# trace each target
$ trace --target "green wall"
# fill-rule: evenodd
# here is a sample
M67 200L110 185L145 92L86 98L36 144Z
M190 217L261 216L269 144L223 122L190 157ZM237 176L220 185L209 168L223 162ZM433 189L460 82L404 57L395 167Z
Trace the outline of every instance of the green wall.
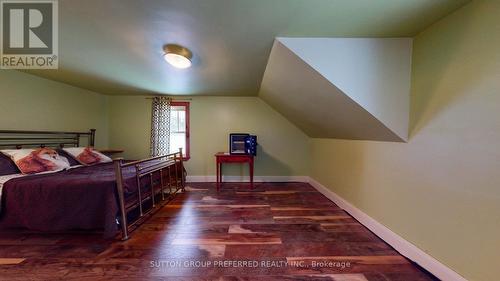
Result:
M149 145L151 110L151 101L141 96L106 96L86 90L17 71L0 70L0 129L86 131L93 127L97 129L97 148L125 148L124 157L131 159L145 158L149 156ZM257 97L193 97L191 103L191 158L186 165L190 175L199 176L210 176L215 175L214 153L228 150L228 133L233 132L248 132L258 135L260 144L255 166L255 176L305 176L309 174L310 140L306 135ZM225 175L247 175L247 168L241 165L232 165L224 169Z
M310 175L372 217L468 279L481 281L498 280L500 255L500 103L500 16L500 1L475 1L435 24L417 36L414 41L411 108L410 138L408 143L394 143L324 139L310 139L298 129L257 97L194 97L191 103L191 157L186 166L190 175L215 175L214 152L227 150L228 132L247 132L259 135L260 150L256 165L256 175L283 176ZM124 148L126 157L138 159L149 155L150 101L138 96L104 96L89 91L15 71L0 70L0 129L77 130L97 129L97 143L99 147ZM225 172L232 175L245 175L247 170L242 167L234 166Z
M215 176L215 164L214 153L221 151L228 151L228 134L232 132L246 132L258 135L259 149L255 165L255 176L305 176L309 174L310 140L305 134L257 97L193 97L190 104L191 140L191 158L186 164L189 176ZM151 100L138 96L111 96L109 102L110 146L126 149L125 158L138 159L149 156L149 145L151 110ZM224 169L224 175L247 175L247 167L240 165L231 165Z
M462 275L469 280L498 280L500 273L500 145L500 1L475 1L445 18L417 36L414 42L410 138L409 143L387 143L381 142L317 139L312 140L311 176L375 219Z
M18 71L8 70L0 70L0 129L27 130L42 130L87 131L92 128L96 128L96 147L107 147L108 143L107 108L107 97L90 91L45 79Z

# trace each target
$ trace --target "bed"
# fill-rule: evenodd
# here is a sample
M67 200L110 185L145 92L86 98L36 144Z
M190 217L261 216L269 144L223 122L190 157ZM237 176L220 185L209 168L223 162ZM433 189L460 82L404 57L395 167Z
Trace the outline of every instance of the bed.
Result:
M91 166L74 166L67 170L46 174L27 175L13 174L0 176L1 193L0 216L0 230L11 229L25 229L33 231L58 232L73 230L101 230L106 237L114 237L120 230L122 239L128 239L130 231L175 196L175 194L184 188L185 176L181 151L176 153L133 162L126 162L119 158L110 163L104 163ZM0 147L54 146L52 147L79 146L82 138L87 138L88 146L94 146L95 129L87 132L0 131Z

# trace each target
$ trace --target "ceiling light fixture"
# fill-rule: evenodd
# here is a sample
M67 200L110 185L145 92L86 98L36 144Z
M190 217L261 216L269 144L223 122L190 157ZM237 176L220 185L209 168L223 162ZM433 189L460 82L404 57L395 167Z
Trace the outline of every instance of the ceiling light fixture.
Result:
M165 53L164 58L168 63L177 68L183 69L188 68L192 65L192 52L188 49L179 45L175 44L166 44L163 49Z

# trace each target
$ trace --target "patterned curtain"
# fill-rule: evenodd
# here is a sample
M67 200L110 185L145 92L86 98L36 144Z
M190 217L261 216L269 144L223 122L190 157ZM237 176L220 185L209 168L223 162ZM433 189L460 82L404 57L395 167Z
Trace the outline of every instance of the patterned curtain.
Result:
M152 113L151 136L151 157L165 155L169 153L170 145L170 113L171 109L170 104L170 98L164 97L154 97L152 103Z

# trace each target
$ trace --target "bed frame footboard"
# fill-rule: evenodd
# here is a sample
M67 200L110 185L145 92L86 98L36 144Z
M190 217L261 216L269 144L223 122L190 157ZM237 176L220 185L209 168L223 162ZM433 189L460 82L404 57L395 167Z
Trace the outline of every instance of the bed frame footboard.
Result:
M182 155L182 148L179 152L137 161L127 163L120 159L115 159L114 163L116 178L116 183L119 207L119 218L122 237L121 240L127 240L132 228L141 224L149 217L172 199L175 194L180 191L184 191L185 186L183 160ZM123 169L128 167L135 167L135 175L137 186L137 197L132 204L126 204L125 192L123 176ZM139 210L139 218L133 222L128 222L128 214L133 210ZM145 177L149 177L149 190L144 190L141 181ZM151 207L145 212L144 205L147 201L151 201ZM153 176L159 176L159 180L155 181ZM167 190L168 196L164 197ZM174 191L172 193L172 187L174 187Z

